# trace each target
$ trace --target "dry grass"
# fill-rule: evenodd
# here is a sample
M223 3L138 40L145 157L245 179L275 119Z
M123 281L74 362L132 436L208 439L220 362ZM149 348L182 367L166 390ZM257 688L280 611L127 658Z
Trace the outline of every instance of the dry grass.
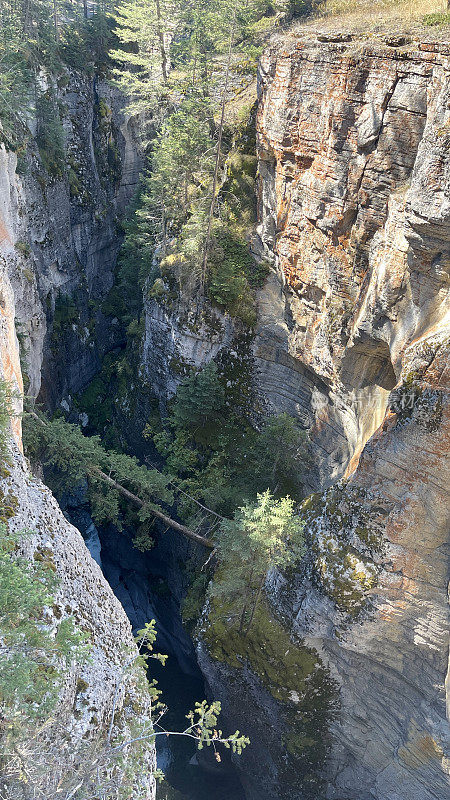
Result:
M338 27L356 33L389 31L398 33L408 31L414 32L425 29L432 38L448 37L450 25L427 27L422 24L423 17L429 14L438 13L443 13L447 11L447 0L324 0L320 3L317 13L306 23L306 27L324 30Z

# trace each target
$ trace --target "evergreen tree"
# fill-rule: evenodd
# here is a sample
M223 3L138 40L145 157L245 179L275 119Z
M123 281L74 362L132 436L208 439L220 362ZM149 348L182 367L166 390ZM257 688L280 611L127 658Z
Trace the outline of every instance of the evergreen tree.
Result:
M61 682L60 668L68 665L73 658L82 659L86 653L85 638L75 627L71 616L53 624L46 622L45 608L52 605L57 583L54 574L54 566L47 556L37 551L35 560L31 563L17 553L18 542L24 533L17 535L8 532L3 523L0 527L0 700L3 722L7 721L8 738L20 735L19 714L24 722L32 718L44 719L54 705Z
M162 86L167 85L169 73L170 43L176 24L176 5L170 0L129 0L120 4L116 12L116 27L115 32L121 44L121 49L112 50L112 54L118 65L113 71L119 86L130 98L133 110L147 110L153 106Z
M242 507L235 512L233 520L222 520L216 546L219 562L219 569L210 589L210 595L224 607L226 618L236 620L241 634L247 634L251 626L269 569L274 568L282 569L301 557L303 550L303 524L295 514L293 502L288 496L276 501L270 491L258 494L256 502Z

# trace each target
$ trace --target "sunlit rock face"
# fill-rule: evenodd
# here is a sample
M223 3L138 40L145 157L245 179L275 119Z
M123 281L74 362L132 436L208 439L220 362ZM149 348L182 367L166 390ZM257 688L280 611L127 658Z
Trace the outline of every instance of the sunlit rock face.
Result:
M312 38L284 38L268 49L261 62L258 123L260 223L256 247L274 262L273 276L260 297L260 327L254 350L259 359L260 382L275 406L303 416L311 430L324 486L343 475L351 479L305 501L304 514L312 556L308 570L288 579L273 575L269 581L271 597L289 619L293 630L318 652L340 687L340 713L330 727L333 743L325 769L327 798L335 800L436 800L449 794L448 755L449 730L445 710L445 682L448 665L448 487L449 483L448 366L448 270L450 262L450 128L448 47L414 43L397 50L379 42L320 43Z
M274 263L274 273L260 296L260 324L255 346L260 374L260 387L276 407L301 416L311 431L321 463L315 485L327 485L353 469L365 443L382 421L389 396L400 374L404 349L412 340L444 327L448 296L449 218L448 46L416 43L397 49L378 41L320 42L306 36L277 39L262 57L259 79L260 97L257 125L259 165L259 225L254 247Z

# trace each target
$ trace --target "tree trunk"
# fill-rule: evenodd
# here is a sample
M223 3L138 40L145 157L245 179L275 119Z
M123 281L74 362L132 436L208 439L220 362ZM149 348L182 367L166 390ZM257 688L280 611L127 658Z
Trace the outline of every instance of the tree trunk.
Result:
M88 473L106 483L139 508L142 508L147 505L143 500L120 484L104 472L98 467L92 464L86 466ZM199 544L203 545L209 549L214 549L214 545L212 541L200 535L183 525L172 519L158 509L150 507L151 513L170 527ZM30 410L29 415L45 428L49 424L44 421L34 412Z
M53 0L53 17L55 32L55 36L57 43L59 40L59 32L58 17L57 4L57 0Z
M170 527L199 544L210 549L214 549L214 545L212 541L203 537L185 526L172 519L157 509L150 507L151 513ZM117 491L124 497L142 509L146 505L140 498L117 482L97 467L92 466L90 471L92 475L97 477L109 485Z
M204 248L202 270L202 289L206 281L207 263L210 243L212 224L216 199L216 193L221 152L221 146L223 131L230 69L237 10L237 2L234 7L230 30L230 34L224 86L221 107L221 115L219 127L218 139L212 190L211 203L208 217L207 230Z
M23 0L22 7L22 22L23 30L24 34L28 36L31 31L31 23L30 4L30 0Z
M168 81L167 56L165 45L164 36L164 32L162 26L161 12L160 5L160 0L156 0L157 31L159 43L160 50L161 66L164 86Z

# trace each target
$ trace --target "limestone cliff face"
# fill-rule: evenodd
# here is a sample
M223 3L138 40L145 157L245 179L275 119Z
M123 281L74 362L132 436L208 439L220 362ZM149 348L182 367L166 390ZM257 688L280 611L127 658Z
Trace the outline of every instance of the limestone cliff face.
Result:
M25 538L21 551L30 559L44 560L55 572L59 583L53 606L46 611L46 624L56 628L68 616L73 617L78 627L87 633L90 648L89 659L83 663L74 662L65 674L59 702L52 723L41 736L39 749L36 753L35 769L45 768L49 786L40 786L46 797L53 797L59 777L75 771L79 763L87 765L110 724L115 695L117 690L113 736L130 738L137 725L151 725L151 705L145 674L126 665L137 653L130 624L123 609L88 551L79 531L68 523L50 492L39 479L32 477L21 451L20 418L13 418L9 463L3 474L0 489L2 502L14 510L7 523L11 530L33 532ZM14 296L7 272L3 271L0 277L0 372L13 388L20 390L22 386L18 341L16 336ZM154 746L150 744L144 750L141 767L136 779L136 792L150 800L155 798L155 781L153 775L156 764ZM3 242L4 267L11 246ZM20 412L21 402L18 397L13 400L16 412ZM108 774L108 764L104 774L100 768L102 778ZM123 766L127 768L127 749Z
M87 635L89 655L85 663L74 660L64 674L59 700L49 724L40 736L33 767L37 774L44 771L46 777L39 782L43 797L50 798L55 796L59 778L64 782L77 776L81 777L99 757L99 781L110 787L108 796L115 797L114 780L128 788L132 785L136 796L154 800L156 793L155 777L156 757L154 745L148 742L137 759L133 746L124 748L124 762L111 780L114 757L103 759L101 755L113 714L112 742L125 742L133 738L139 728L151 731L151 704L145 672L132 663L138 654L130 624L124 610L88 550L79 531L67 522L51 492L37 479L31 476L23 457L12 444L11 463L8 476L1 480L0 490L6 501L15 497L15 512L8 522L10 530L32 532L32 536L26 536L21 551L30 560L44 561L54 571L59 583L52 608L46 609L45 624L55 631L65 618L72 617L77 627ZM34 742L26 743L31 754Z
M364 450L358 468L349 481L305 501L307 532L314 554L311 571L288 582L280 576L271 577L272 598L292 621L292 629L316 649L340 685L340 713L331 727L333 747L326 768L328 798L380 799L439 798L447 795L449 783L448 764L449 727L446 718L445 678L448 666L448 609L447 602L449 517L447 500L449 432L448 413L448 344L430 338L406 350L408 377L393 397L393 408Z
M389 393L398 381L405 346L414 339L445 325L449 255L448 238L448 46L414 42L397 49L379 41L319 42L314 36L282 39L267 50L261 61L258 123L260 227L259 244L274 260L277 272L260 296L260 326L254 349L260 365L260 384L276 406L305 418L322 462L321 483L326 484L352 470L365 443L382 421Z
M20 413L23 384L18 334L26 336L26 369L30 383L29 392L35 397L40 391L53 403L63 394L84 384L97 368L102 345L95 342L83 325L83 316L88 314L89 300L99 300L110 287L118 244L113 217L125 204L136 182L138 157L130 137L129 125L120 114L119 99L103 88L104 137L109 138L115 124L121 164L116 183L100 169L101 142L94 160L93 142L96 136L93 119L96 102L93 83L72 75L63 92L67 102L66 141L69 155L76 153L82 197L70 190L69 177L53 178L44 169L33 137L27 145L25 175L16 174L17 156L0 147L0 374L19 395L13 398L14 411ZM48 489L31 474L21 451L21 417L12 418L11 463L2 475L0 493L14 511L7 522L12 530L33 532L24 539L23 554L31 559L44 560L58 576L58 587L54 605L46 611L46 624L56 629L67 616L72 616L79 628L87 633L91 655L85 663L74 662L66 672L54 720L41 733L33 767L46 770L47 785L40 784L44 797L54 797L60 775L75 773L92 762L110 725L115 701L113 737L125 741L141 726L151 726L151 704L145 673L131 664L138 653L126 614L88 551L78 530L68 523ZM154 800L156 758L153 744L144 747L141 764L134 777L135 795ZM78 317L69 321L50 339L59 293L71 296L78 293ZM128 770L137 763L135 754L125 747L123 769ZM99 774L106 782L112 762L108 762ZM100 312L96 318L97 325L104 325Z
M66 161L63 173L51 174L46 167L45 154L40 152L35 135L30 136L17 167L17 155L0 147L0 241L14 245L8 251L8 271L16 299L16 325L25 342L25 355L30 386L29 393L51 405L84 387L97 371L104 353L121 342L122 335L116 320L108 319L102 311L102 303L113 283L113 272L121 239L117 226L137 185L140 161L134 120L124 115L124 98L101 81L68 71L51 90L56 98L64 132Z
M273 272L259 296L259 325L254 342L258 387L275 408L299 416L310 432L318 468L310 483L327 490L309 497L303 506L309 555L294 576L270 575L266 589L294 638L313 648L338 688L340 710L328 726L330 753L322 765L323 796L332 800L437 800L449 794L449 736L444 689L448 663L448 435L448 276L450 261L450 105L449 46L415 42L392 48L382 41L303 35L277 39L262 58L257 129L259 156L259 224L255 248L273 262ZM242 756L250 796L295 798L301 791L281 781L279 735L266 742L267 726L259 727L270 706L263 684L242 670L239 687L233 689L233 670L222 662L214 663L201 643L200 659L215 693L222 687L234 722L244 728L247 705L255 749ZM262 776L261 763L270 765Z

